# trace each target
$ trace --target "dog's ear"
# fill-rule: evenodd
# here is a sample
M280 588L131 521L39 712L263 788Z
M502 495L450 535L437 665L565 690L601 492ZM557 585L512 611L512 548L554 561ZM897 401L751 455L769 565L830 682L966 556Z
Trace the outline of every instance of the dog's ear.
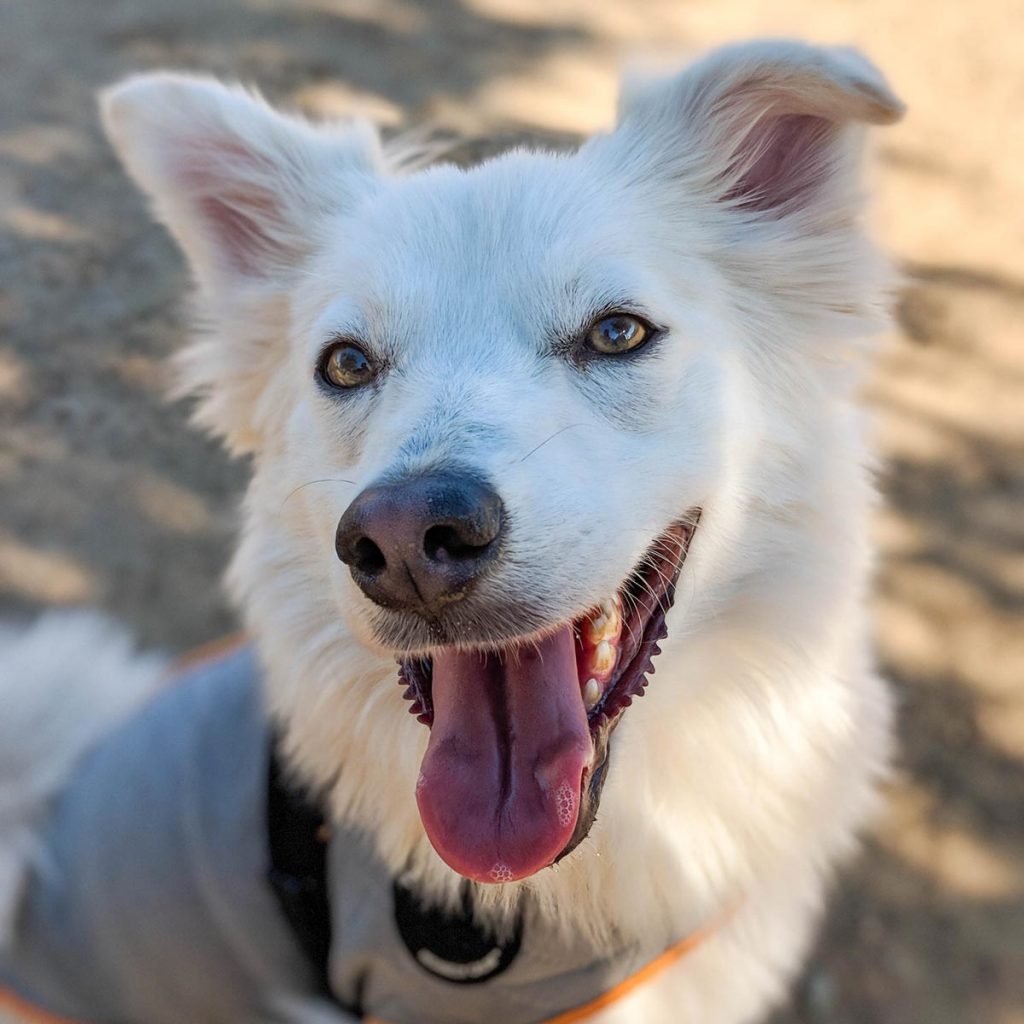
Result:
M300 265L316 235L318 216L341 208L380 166L380 146L373 128L361 122L335 127L316 127L299 118L279 114L253 93L206 78L168 73L134 76L101 94L101 108L105 130L131 175L154 203L157 214L174 235L189 258L201 286L212 291L253 283L286 281Z
M792 41L766 40L723 47L709 54L673 78L656 82L627 81L620 104L620 124L616 134L636 145L635 162L651 173L660 169L716 201L766 219L776 219L808 209L848 169L852 128L859 124L889 124L902 117L903 107L874 66L854 50L820 48Z
M864 126L898 121L904 109L873 65L852 50L819 48L788 41L759 41L715 50L674 77L626 89L616 131L591 143L596 156L653 214L657 232L671 232L676 224L687 247L720 266L747 324L760 344L789 348L806 345L829 360L886 324L892 273L862 231L860 214L864 197L861 174Z
M260 449L276 407L270 399L270 382L281 379L280 367L287 354L288 308L286 298L314 247L340 213L370 191L384 164L378 135L367 122L315 126L299 118L278 114L252 93L203 78L172 73L133 77L102 94L101 107L107 133L129 171L188 256L201 291L203 321L209 327L179 355L178 393L199 397L195 420L223 438L237 454Z

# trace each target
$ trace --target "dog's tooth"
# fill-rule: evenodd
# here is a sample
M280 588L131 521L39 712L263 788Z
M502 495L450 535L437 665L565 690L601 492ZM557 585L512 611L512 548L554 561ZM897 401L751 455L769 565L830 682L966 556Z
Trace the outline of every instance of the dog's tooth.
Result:
M615 666L616 656L616 648L607 640L602 640L597 646L593 652L590 659L592 671L597 675L606 675L612 672Z
M621 610L617 601L606 601L602 606L608 622L608 626L614 637L617 636L621 630L621 621L622 623ZM604 609L604 604L607 604L607 610Z
M621 617L617 608L614 603L605 598L601 603L601 612L592 618L585 620L583 632L586 640L590 643L596 645L604 641L616 640L621 632Z
M608 628L608 618L602 614L593 618L585 620L583 630L584 637L588 643L595 645L606 639L610 638L611 634Z
M583 698L586 709L590 711L596 706L602 695L602 691L601 686L596 678L591 677L587 681L583 690Z

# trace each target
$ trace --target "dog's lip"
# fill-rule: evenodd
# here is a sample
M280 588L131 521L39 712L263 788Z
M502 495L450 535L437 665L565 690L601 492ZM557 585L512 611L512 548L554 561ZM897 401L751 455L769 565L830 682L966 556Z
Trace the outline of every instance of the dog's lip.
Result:
M588 714L592 733L616 720L635 697L642 696L648 682L647 676L654 673L653 659L660 651L659 643L668 635L665 619L673 603L676 584L701 516L701 508L696 508L659 534L618 590L625 614L623 630L624 645L619 664L600 701ZM399 680L405 687L403 696L411 702L410 711L422 724L431 725L430 679L431 659L429 655L399 657ZM466 645L467 649L496 653L530 643L571 624L577 632L585 614L569 620L555 623L546 628L491 644Z
M674 601L675 588L701 515L701 509L696 509L684 519L674 524L656 539L619 593L624 596L639 587L638 601L647 605L647 615L642 616L643 607L634 606L626 621L625 635L631 639L632 654L617 671L614 681L589 718L594 752L582 789L582 803L573 835L556 860L561 860L575 849L587 836L594 823L607 773L611 733L634 698L642 696L648 683L648 676L655 673L653 660L660 652L660 643L667 635L666 617ZM637 624L642 627L638 637L634 631Z

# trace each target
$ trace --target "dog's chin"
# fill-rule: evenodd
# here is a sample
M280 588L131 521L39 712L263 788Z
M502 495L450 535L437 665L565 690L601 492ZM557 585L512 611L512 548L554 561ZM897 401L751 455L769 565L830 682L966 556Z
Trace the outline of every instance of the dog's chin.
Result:
M507 607L501 623L518 622L521 631L507 635L507 625L489 636L481 635L478 620L469 635L456 629L452 619L418 648L427 654L399 657L399 675L413 714L432 731L415 793L424 827L435 850L454 871L479 882L505 882L527 877L566 856L587 837L595 819L608 770L612 732L633 699L642 695L667 632L666 619L700 514L697 509L661 533L616 593L598 598L588 612L567 622L538 622Z

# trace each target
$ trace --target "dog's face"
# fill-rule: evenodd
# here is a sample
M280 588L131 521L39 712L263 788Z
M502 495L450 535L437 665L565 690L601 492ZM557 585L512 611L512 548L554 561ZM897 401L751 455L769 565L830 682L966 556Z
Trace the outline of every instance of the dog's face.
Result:
M856 285L843 279L855 253L852 122L892 120L900 109L871 68L853 56L782 43L728 49L624 103L619 128L567 156L516 152L466 172L447 166L397 175L367 128L316 129L273 113L244 94L207 82L164 75L130 82L107 99L108 127L128 163L191 258L219 332L187 355L193 387L206 394L202 415L238 449L252 451L279 504L270 508L320 604L329 604L367 646L399 659L414 710L432 731L416 792L423 823L440 856L461 873L484 882L522 878L560 858L586 835L599 801L613 729L645 684L688 553L716 564L700 596L708 606L729 599L731 581L758 573L758 563L727 569L731 546L757 551L744 513L760 503L775 512L794 496L785 484L747 475L760 446L808 429L796 414L766 430L764 395L792 373L817 388L813 334L843 316L858 317Z
M584 158L513 155L468 172L445 167L381 183L352 215L337 220L337 243L313 260L309 275L295 293L297 340L308 377L288 435L287 466L295 485L336 474L354 482L340 489L349 503L367 487L387 488L382 500L402 502L411 482L436 476L440 490L479 485L465 500L478 507L488 490L495 502L494 536L467 538L466 567L450 581L413 557L407 595L400 580L363 571L357 547L366 531L385 549L391 539L384 523L343 523L334 581L339 602L365 639L391 650L421 652L439 644L492 645L551 628L616 595L653 540L695 507L712 489L722 438L723 360L730 342L723 331L708 344L716 286L714 269L684 254L668 268L651 256L669 241L642 207L622 186L587 192L592 170ZM328 553L338 524L338 492L313 488L309 495ZM346 377L336 361L358 361ZM452 513L441 506L438 523Z

